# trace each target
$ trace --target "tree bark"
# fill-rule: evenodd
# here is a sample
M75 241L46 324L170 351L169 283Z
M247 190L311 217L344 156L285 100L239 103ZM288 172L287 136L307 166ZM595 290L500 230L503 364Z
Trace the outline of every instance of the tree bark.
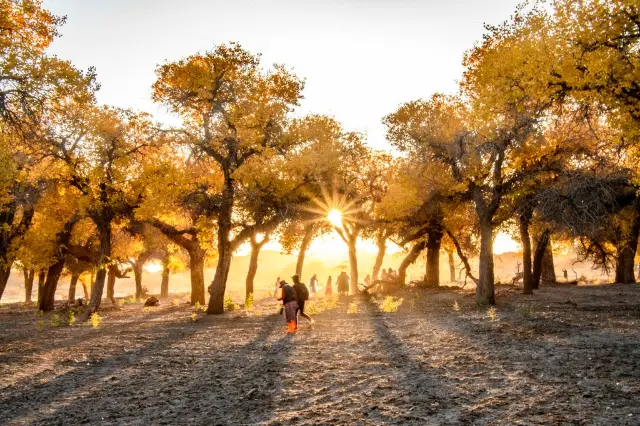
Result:
M42 269L42 270L39 271L38 276L38 291L37 298L38 306L40 306L44 291L44 285L46 277L46 271Z
M378 249L372 273L372 282L375 282L378 278L379 273L383 263L386 252L386 234L384 229L378 231L376 238L376 244Z
M143 268L144 262L138 260L132 264L133 268L135 282L136 292L135 296L137 300L142 298L143 289L142 286L142 278Z
M204 262L206 251L198 247L197 247L189 251L189 263L191 283L191 305L198 303L201 305L205 305L205 293L204 270Z
M476 290L476 303L481 306L495 305L494 278L493 240L493 225L490 218L486 217L480 217L480 239L479 276L479 281Z
M74 302L75 300L77 283L80 276L81 275L77 273L73 273L71 276L68 297L68 301L70 302Z
M32 300L32 296L33 284L35 276L35 271L32 269L27 270L23 270L25 286L25 303L30 304Z
M358 271L357 248L357 234L354 236L349 236L348 240L348 250L350 266L350 294L357 294L358 288Z
M303 267L305 261L306 253L313 239L315 231L315 224L311 223L304 226L304 234L303 238L297 258L296 269L296 274L302 278Z
M170 274L168 258L163 261L163 266L161 286L161 292L160 297L165 299L169 297L169 280ZM204 278L203 280L203 287L204 285Z
M427 241L423 240L415 244L401 263L398 270L398 285L403 286L406 280L406 271L409 266L414 263L420 254L427 246Z
M439 262L441 243L443 232L440 228L434 228L429 230L427 244L427 259L426 264L425 285L431 287L435 287L439 286Z
M448 249L447 251L448 259L448 263L450 275L450 282L452 283L456 282L456 277L455 264L454 253L452 249Z
M636 217L632 223L628 233L616 247L617 251L616 260L616 275L615 279L616 283L635 283L636 281L634 268L635 264L635 257L638 246L638 239L640 232L640 214L637 214Z
M218 260L214 278L211 285L212 289L207 310L207 314L224 314L224 299L229 270L233 254L230 238L231 226L232 223L231 218L234 200L234 184L229 172L225 171L225 184L218 216Z
M116 266L110 266L107 273L107 299L109 299L113 305L116 305L115 292L115 286L117 275L115 270Z
M84 281L80 281L82 282L85 303L89 300L90 294L90 290ZM92 272L90 276L90 287L92 288L94 284L94 278L95 276L93 272Z
M66 258L62 257L48 268L42 291L42 295L39 302L39 309L42 311L47 312L54 309L55 295L60 276L63 270Z
M547 229L543 231L537 240L535 246L533 259L532 274L532 289L538 289L539 287L542 274L542 265L545 252L549 243L550 235L550 230Z
M262 248L269 240L269 236L265 235L262 241L258 242L255 235L252 235L250 240L251 250L249 266L246 279L246 284L245 301L254 293L254 280L257 272L259 255Z
M101 304L107 272L108 264L110 260L111 252L111 221L107 219L102 220L97 220L96 223L99 231L100 247L100 252L95 281L92 286L90 299L84 314L81 320L86 320L90 315L98 310Z
M523 294L533 294L533 279L532 266L531 243L529 231L529 217L525 214L521 214L519 217L519 232L523 251L522 255L523 259Z
M10 276L11 270L11 264L9 264L8 268L7 266L0 268L0 301L1 299L3 294Z
M552 244L550 239L547 244L542 258L541 273L541 277L540 281L545 284L556 284L556 277L553 257Z

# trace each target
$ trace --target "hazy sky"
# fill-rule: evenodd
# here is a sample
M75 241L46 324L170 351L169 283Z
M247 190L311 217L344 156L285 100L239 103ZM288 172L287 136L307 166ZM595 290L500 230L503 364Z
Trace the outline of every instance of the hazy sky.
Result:
M99 102L148 111L164 122L174 122L165 110L150 100L151 85L155 79L154 70L157 64L178 59L208 49L218 43L238 40L249 51L262 53L264 67L275 63L283 63L307 81L300 111L334 115L349 130L365 131L373 147L386 147L381 118L403 102L441 92L454 92L462 70L462 55L483 35L483 23L497 23L507 19L515 9L517 0L451 0L447 1L411 0L238 1L192 0L44 0L45 6L57 14L67 16L67 23L62 29L62 37L54 42L52 52L84 69L95 65L102 87L99 93Z

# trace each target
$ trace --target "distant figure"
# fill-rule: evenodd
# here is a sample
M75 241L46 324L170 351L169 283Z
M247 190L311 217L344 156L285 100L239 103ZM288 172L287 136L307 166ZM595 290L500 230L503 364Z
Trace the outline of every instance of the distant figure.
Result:
M294 288L283 280L279 282L279 288L281 289L281 293L278 299L282 301L284 309L286 322L288 327L287 332L292 333L297 330L297 311L298 309L297 296Z
M310 280L310 289L309 287L310 292L310 296L313 297L318 291L318 281L317 274L313 274L313 275Z
M297 275L292 276L293 283L293 288L296 292L298 305L296 310L299 311L301 316L307 319L311 323L315 322L309 315L305 314L304 309L306 301L309 299L309 292L305 284L300 281L299 275L295 274Z
M370 274L367 274L364 280L364 283L367 288L369 288L371 284L371 278Z
M326 283L325 292L325 296L332 296L332 278L333 277L329 276Z
M388 280L391 281L396 281L398 278L398 276L396 272L391 268L389 268L388 271Z
M275 285L274 295L277 299L278 300L282 300L280 299L279 298L279 293L281 293L280 284L280 278L278 275ZM284 308L284 306L281 306L279 311L279 315L282 315Z
M349 278L346 273L345 271L342 271L338 277L337 280L337 290L338 294L348 294L349 290Z
M381 275L381 279L384 281L388 281L389 279L389 275L385 269L383 267Z

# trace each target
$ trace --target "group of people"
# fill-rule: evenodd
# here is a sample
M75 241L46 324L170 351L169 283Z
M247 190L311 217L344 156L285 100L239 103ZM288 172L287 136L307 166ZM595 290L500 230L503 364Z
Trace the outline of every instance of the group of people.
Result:
M280 313L284 312L287 325L287 331L291 333L297 331L298 319L298 313L305 318L311 323L315 322L309 315L304 312L305 304L309 299L320 292L321 290L317 274L313 274L309 283L309 290L306 286L300 279L299 274L292 275L293 284L290 284L278 277L276 281L276 294L277 300L282 301L283 306ZM336 282L338 294L348 294L349 290L349 278L343 270L337 278ZM332 287L332 278L330 275L327 280L324 292L325 296L332 296L333 292Z

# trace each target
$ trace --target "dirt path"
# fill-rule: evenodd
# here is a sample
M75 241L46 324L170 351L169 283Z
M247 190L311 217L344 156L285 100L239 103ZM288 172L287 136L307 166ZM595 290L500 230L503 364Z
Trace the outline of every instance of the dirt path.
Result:
M9 307L0 308L0 424L114 424L372 424L636 424L640 423L640 286L610 286L585 288L547 288L528 300L508 288L501 291L494 320L473 306L472 294L458 291L407 292L399 313L382 313L374 302L358 300L358 313L346 314L349 300L341 300L337 307L319 314L312 328L303 320L297 336L285 335L283 318L273 314L273 302L265 302L252 317L241 313L192 320L189 306L165 306L144 313L139 305L128 305L120 311L104 313L104 322L98 330L85 326L47 328L39 333L34 326L38 318L32 311Z

